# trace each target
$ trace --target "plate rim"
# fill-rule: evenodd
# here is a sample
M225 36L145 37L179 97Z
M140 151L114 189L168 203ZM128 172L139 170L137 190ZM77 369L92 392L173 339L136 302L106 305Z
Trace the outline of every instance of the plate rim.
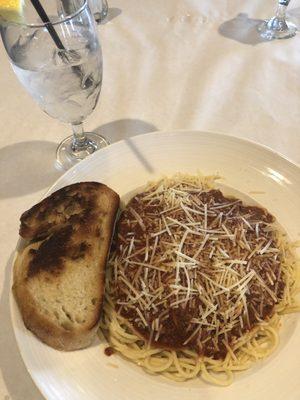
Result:
M209 130L179 129L169 130L158 130L132 136L126 139L122 139L118 141L113 143L106 147L100 150L101 152L106 151L110 151L110 149L115 147L120 146L128 140L142 140L143 137L147 136L147 137L161 134L168 135L176 134L178 133L183 134L187 133L204 135L207 134L217 137L221 137L240 142L247 143L251 144L260 149L263 149L268 152L280 158L285 162L286 162L292 167L297 169L300 174L300 163L298 163L282 153L276 150L265 144L263 144L252 139L241 137L218 131ZM69 174L70 174L77 168L84 163L83 165L88 164L92 159L97 157L100 151L98 150L85 158L77 164L76 164L66 171L50 186L38 201L40 201L52 192L53 188L62 180Z

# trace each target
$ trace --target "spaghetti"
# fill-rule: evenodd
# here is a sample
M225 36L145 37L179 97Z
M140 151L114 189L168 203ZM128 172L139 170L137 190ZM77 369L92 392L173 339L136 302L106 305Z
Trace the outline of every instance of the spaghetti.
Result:
M151 186L144 192L134 197L125 208L119 220L114 250L111 255L106 281L106 297L101 327L111 346L125 357L133 361L152 374L161 374L174 380L182 381L199 376L204 380L219 385L227 385L232 382L234 371L248 369L256 360L266 358L277 346L281 312L298 310L293 300L296 287L296 271L294 258L289 246L274 224L274 218L265 210L259 207L246 206L238 199L226 197L218 190L213 188L214 178L177 176L173 179L165 179Z

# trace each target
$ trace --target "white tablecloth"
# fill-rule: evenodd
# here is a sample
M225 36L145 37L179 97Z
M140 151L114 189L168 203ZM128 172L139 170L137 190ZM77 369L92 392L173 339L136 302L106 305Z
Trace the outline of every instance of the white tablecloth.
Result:
M273 13L276 2L257 0L111 0L108 22L99 27L104 59L104 80L99 104L86 123L86 128L99 131L112 142L134 135L156 130L189 129L218 131L250 139L269 146L300 164L300 37L279 41L261 42L255 31L256 21ZM19 355L10 320L9 303L11 261L18 236L19 215L38 200L46 190L62 173L54 168L55 147L70 132L70 128L44 114L20 85L10 68L3 46L0 45L0 250L2 265L0 273L0 365L2 372L0 376L0 400L41 400L42 396L35 387ZM293 0L290 6L290 16L296 23L300 23L300 0Z

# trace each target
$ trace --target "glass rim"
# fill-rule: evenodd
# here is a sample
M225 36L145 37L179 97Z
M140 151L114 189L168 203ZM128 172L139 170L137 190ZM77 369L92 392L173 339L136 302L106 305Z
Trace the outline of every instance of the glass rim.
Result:
M88 7L88 0L83 0L83 4L73 13L68 15L57 21L52 22L50 18L49 19L50 22L42 23L44 22L38 23L27 23L20 21L14 21L8 20L3 17L0 14L0 29L1 27L1 21L4 21L6 24L11 25L17 25L26 27L31 28L42 28L48 26L46 25L51 25L53 26L61 24L66 22L72 19L77 16L87 7Z

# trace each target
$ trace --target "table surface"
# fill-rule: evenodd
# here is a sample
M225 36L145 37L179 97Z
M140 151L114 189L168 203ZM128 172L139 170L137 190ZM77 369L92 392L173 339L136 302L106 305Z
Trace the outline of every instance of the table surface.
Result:
M300 50L300 35L288 40L267 42L261 41L255 30L259 21L274 12L275 1L217 0L111 0L108 20L97 28L102 45L104 62L104 78L99 104L85 124L87 130L96 130L113 142L132 136L158 130L188 129L215 131L250 139L269 146L300 165ZM62 173L54 165L55 151L57 144L70 133L70 127L45 115L20 85L10 67L4 48L0 44L0 216L0 250L2 265L0 272L0 369L0 400L42 400L41 395L28 374L19 354L10 319L9 304L11 264L17 239L20 214L34 204ZM294 0L290 4L289 16L300 27L300 1Z

